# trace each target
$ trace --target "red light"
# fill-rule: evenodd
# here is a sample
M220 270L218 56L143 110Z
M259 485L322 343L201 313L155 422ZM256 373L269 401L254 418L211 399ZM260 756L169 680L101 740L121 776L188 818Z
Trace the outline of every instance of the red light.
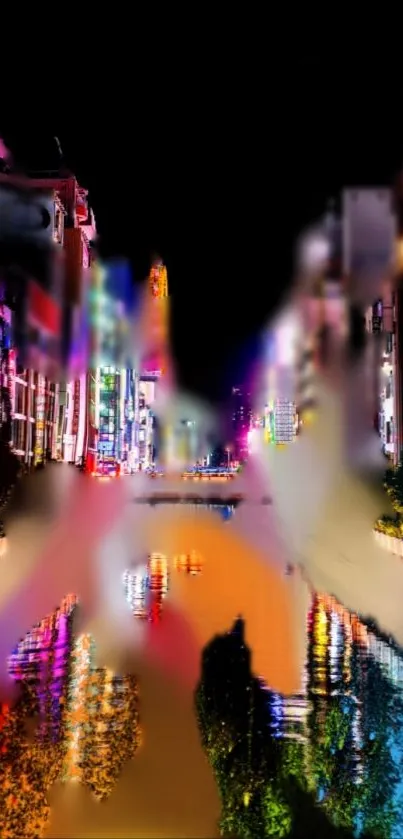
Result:
M59 335L61 330L61 317L60 308L44 290L35 282L31 280L29 283L29 295L28 316L29 320L42 329L54 335Z

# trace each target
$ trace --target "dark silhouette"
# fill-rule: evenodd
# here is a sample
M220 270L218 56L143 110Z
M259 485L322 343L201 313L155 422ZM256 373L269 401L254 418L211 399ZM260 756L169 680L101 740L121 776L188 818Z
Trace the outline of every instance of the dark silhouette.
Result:
M354 785L355 753L350 716L354 705L344 693L341 681L338 695L316 693L316 681L322 678L323 670L316 671L314 642L310 636L308 657L309 689L313 705L310 717L310 737L313 763L309 771L306 762L306 731L296 716L286 719L282 697L270 690L251 673L250 652L244 641L244 622L239 617L230 632L215 638L204 650L202 661L202 676L195 695L196 709L202 743L216 778L222 801L220 831L228 839L250 839L273 836L296 839L353 839L352 823L357 808L365 811L365 823L359 839L388 837L394 814L387 804L396 779L391 776L390 757L377 749L378 736L368 741L367 756L363 758L370 772L365 783L371 785L371 798L376 798L374 783L382 786L379 772L389 779L382 797L378 793L374 812L360 786ZM365 663L360 656L365 655L356 647L353 651L352 675L354 690L365 694L366 723L363 731L372 729L370 701L371 688L375 687L391 710L385 715L377 706L376 717L385 717L381 740L386 737L392 711L397 709L393 688L385 686L385 680L378 665ZM352 814L349 827L335 826L329 818L339 821L340 809ZM325 794L324 807L318 804L318 792L322 788ZM385 829L379 834L379 825L383 815ZM326 682L331 675L326 665ZM371 677L369 683L366 674L368 666ZM294 698L301 703L303 696Z

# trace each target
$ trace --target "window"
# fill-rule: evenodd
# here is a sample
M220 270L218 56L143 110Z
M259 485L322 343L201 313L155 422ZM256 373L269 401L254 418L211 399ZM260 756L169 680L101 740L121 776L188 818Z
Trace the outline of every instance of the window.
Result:
M55 403L54 395L53 397L51 396L48 401L47 412L47 420L54 423Z
M15 419L17 420L13 420L13 438L14 448L20 451L25 451L26 424L25 420Z
M37 399L37 394L36 389L32 388L31 391L31 417L36 417Z
M15 382L15 413L20 414L26 414L26 390L25 386L18 382Z

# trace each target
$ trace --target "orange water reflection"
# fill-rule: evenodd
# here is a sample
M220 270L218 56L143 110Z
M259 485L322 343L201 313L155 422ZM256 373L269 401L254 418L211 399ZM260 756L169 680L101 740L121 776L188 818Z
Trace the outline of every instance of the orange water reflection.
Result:
M19 836L29 839L43 835L50 815L47 799L48 789L58 781L78 781L87 786L98 800L106 798L111 792L118 779L124 763L134 757L140 742L137 679L133 676L118 677L108 669L94 667L94 644L90 635L73 636L73 621L78 599L70 594L56 610L30 631L19 643L9 658L9 672L21 687L21 697L13 709L4 704L0 706L0 811L2 816L1 835L4 839ZM33 719L33 730L30 734L26 726Z

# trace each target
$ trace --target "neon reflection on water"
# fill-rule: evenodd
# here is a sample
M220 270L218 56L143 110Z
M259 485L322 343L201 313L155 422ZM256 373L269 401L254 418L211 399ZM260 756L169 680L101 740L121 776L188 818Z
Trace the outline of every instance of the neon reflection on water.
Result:
M30 631L17 645L8 662L10 674L21 688L20 698L13 710L3 704L0 709L0 811L2 815L2 837L24 836L29 839L43 835L49 818L49 809L46 798L47 791L57 781L79 781L88 787L97 799L102 800L110 794L118 779L124 763L134 757L141 740L139 723L137 679L133 676L117 676L107 669L94 667L94 642L90 635L74 636L73 627L77 598L72 595L63 600L61 606ZM39 719L32 736L27 733L26 722L31 717Z
M336 827L357 836L370 836L393 839L400 836L402 804L401 763L403 739L403 651L382 636L376 627L344 609L333 597L314 595L308 617L306 658L300 693L286 697L274 692L251 673L242 633L236 625L232 632L213 641L205 650L196 704L202 741L216 777L222 798L222 829L224 834L241 836L286 836L298 826L297 835L324 834L326 827L320 820L325 816Z
M151 622L156 622L160 620L164 601L168 593L169 587L169 560L164 554L152 553L148 558L147 564L139 565L125 571L123 577L123 584L126 600L134 616L139 619ZM173 557L174 571L192 576L198 576L202 571L202 559L196 551L192 550L185 554ZM211 509L219 513L225 521L229 521L235 513L235 507L227 505L194 505L188 504L187 508L191 507L193 511L203 509Z
M136 566L132 569L124 572L123 581L125 596L134 617L154 623L161 618L164 601L169 591L169 561L165 555L153 553L149 556L147 565ZM176 556L173 560L173 565L176 572L186 574L190 576L198 576L202 571L202 559L195 550L189 553Z

